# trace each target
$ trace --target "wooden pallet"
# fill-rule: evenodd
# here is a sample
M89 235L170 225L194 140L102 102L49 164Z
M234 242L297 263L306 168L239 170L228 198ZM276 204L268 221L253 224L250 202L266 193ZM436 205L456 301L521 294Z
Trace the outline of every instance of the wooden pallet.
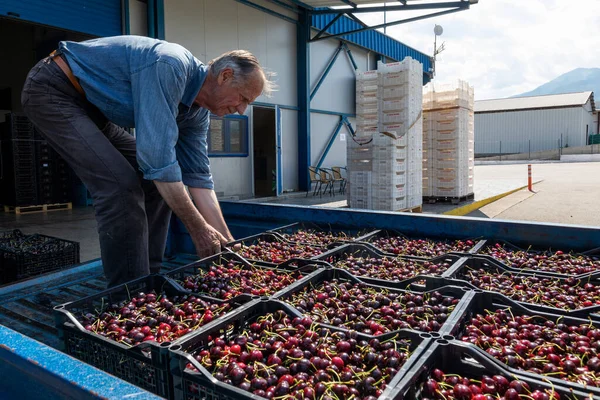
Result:
M474 193L472 193L467 195L459 197L434 196L424 196L422 201L432 204L439 203L437 202L443 203L447 203L458 204L463 201L474 200Z
M421 205L414 207L410 208L406 208L406 209L399 210L399 212L405 212L418 213L422 213L422 205Z
M3 210L7 213L24 214L63 210L68 210L72 209L72 202L67 203L45 204L41 205L21 206L9 206L5 205Z

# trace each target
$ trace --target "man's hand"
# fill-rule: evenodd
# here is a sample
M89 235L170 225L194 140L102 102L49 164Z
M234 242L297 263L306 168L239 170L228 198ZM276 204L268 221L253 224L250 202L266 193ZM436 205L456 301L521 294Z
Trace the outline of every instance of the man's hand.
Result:
M192 235L192 239L196 249L197 253L200 258L205 258L217 253L221 252L222 246L229 242L223 235L210 225L206 225L205 229L199 231L196 235Z

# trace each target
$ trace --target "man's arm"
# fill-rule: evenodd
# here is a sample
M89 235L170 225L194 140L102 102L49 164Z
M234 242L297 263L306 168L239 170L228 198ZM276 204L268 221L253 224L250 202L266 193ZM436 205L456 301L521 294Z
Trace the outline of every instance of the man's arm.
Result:
M194 188L189 187L189 191L200 213L208 223L218 231L229 241L233 241L234 239L229 230L225 222L216 196L213 189Z
M225 237L203 218L203 216L194 205L187 192L182 182L168 182L154 181L161 195L175 214L181 219L190 234L199 256L204 257L220 252L221 246L228 242L228 238Z

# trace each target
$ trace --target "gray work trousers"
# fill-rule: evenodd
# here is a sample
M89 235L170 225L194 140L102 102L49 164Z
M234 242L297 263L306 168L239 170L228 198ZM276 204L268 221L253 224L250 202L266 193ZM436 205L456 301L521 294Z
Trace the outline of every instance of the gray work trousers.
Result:
M22 105L25 113L47 141L70 166L89 190L93 198L104 270L110 287L159 271L165 248L171 212L152 181L144 180L137 164L135 138L126 131L111 122L79 93L55 62L48 57L38 63L28 74L22 93Z

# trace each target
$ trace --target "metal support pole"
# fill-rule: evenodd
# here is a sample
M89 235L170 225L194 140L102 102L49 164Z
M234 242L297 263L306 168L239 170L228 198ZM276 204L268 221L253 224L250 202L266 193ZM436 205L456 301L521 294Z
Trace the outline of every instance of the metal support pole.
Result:
M348 56L353 66L354 70L358 70L358 67L353 56L351 51L345 42L343 45Z
M531 140L529 139L528 149L529 149L528 151L529 155L528 159L531 160Z
M298 183L300 192L310 190L311 182L308 168L311 164L310 139L310 64L310 51L309 44L311 19L306 9L300 7L298 13L297 36L297 86L298 126L297 130L298 140Z

